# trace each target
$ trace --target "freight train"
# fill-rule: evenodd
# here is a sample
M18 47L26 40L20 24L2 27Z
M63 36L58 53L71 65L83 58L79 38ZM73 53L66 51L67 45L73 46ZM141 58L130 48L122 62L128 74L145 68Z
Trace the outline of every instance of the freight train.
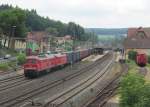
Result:
M24 73L25 77L32 78L34 78L40 76L40 75L51 71L51 69L58 67L63 66L67 64L72 64L92 54L94 50L95 49L85 49L85 50L70 52L58 54L47 54L35 56L28 56L26 60L26 63L24 65Z
M137 53L136 58L136 63L140 66L142 67L146 65L147 63L147 55L144 53Z

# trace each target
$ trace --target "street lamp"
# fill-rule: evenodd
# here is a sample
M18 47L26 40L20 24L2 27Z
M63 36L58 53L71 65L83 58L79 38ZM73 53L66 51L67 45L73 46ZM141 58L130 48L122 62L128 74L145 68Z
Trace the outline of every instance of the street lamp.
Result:
M16 26L12 26L11 29L11 33L8 44L8 49L10 47L12 39L14 36Z
M75 51L75 47L76 35L74 30L73 33L73 43L72 50Z
M12 26L12 38L14 35L16 26Z

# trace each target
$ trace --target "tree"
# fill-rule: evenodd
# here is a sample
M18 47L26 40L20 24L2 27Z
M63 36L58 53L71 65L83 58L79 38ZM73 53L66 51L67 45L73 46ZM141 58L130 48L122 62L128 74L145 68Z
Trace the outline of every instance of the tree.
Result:
M56 28L49 27L46 29L46 33L47 31L50 35L54 35L57 36L58 34L58 32Z
M139 74L133 73L134 72L130 73L129 72L126 76L125 75L121 81L120 86L120 96L121 94L120 101L120 107L150 107L150 83L147 83L144 79L144 77Z
M0 12L0 28L2 29L2 33L7 36L9 37L9 45L11 41L11 43L12 49L14 46L14 39L10 40L11 35L12 36L19 37L24 37L25 35L26 29L25 25L25 21L26 15L25 17L24 11L16 7L16 8L5 10ZM6 40L5 38L5 42L4 45L5 47ZM15 25L15 29L14 27Z
M69 22L67 28L67 34L70 35L75 36L72 38L80 40L81 38L81 34L82 36L85 32L84 33L84 28L83 28L79 25L76 24L72 22Z
M128 53L128 58L132 60L135 60L136 58L137 52L133 50L130 50Z
M21 65L25 63L26 59L26 55L22 53L17 56L18 64Z
M89 38L94 38L93 41L94 41L98 40L96 35L94 35L89 32L85 32L84 28L81 26L73 22L65 23L60 22L62 21L56 21L51 19L47 17L43 17L37 14L36 10L32 9L33 10L24 10L17 7L13 7L8 5L1 5L0 8L0 28L2 28L2 33L7 36L11 36L12 34L12 26L16 26L15 31L15 36L18 37L25 37L27 32L32 31L46 31L53 35L54 36L58 36L62 37L66 35L70 35L75 39L79 41L85 41L92 40Z
M148 62L150 65L150 55L148 55Z
M0 11L9 10L9 9L13 9L14 8L10 5L4 4L6 5L3 4L1 5L0 6Z
M18 8L14 8L14 9L2 11L0 13L0 28L2 29L3 33L4 34L8 36L11 36L12 26L16 26L15 31L15 35L13 36L20 37L24 37L25 35L26 30L25 23L25 19L26 17L24 11L22 11L22 10Z
M123 78L120 85L121 88L120 89L121 98L119 99L121 99L120 102L120 106L123 107L140 107L142 106L137 106L138 102L140 102L141 98L140 98L142 94L141 91L143 89L143 85L145 82L144 78L140 75L135 73L130 73L128 74L124 77Z
M57 29L58 32L58 36L62 36L61 37L65 35L66 35L66 24L63 23L59 21L56 21L58 22L54 22L56 23L52 26Z

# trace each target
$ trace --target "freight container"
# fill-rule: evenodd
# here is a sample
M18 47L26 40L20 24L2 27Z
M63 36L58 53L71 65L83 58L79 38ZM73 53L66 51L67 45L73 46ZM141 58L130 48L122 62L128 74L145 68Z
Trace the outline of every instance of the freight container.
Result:
M67 63L69 64L73 63L73 52L68 52L66 53L67 57Z
M73 63L76 62L77 62L77 52L73 52Z
M80 51L75 52L77 53L77 61L81 60L80 59Z
M146 54L142 53L137 53L136 59L136 63L140 66L145 66L147 63L147 58Z

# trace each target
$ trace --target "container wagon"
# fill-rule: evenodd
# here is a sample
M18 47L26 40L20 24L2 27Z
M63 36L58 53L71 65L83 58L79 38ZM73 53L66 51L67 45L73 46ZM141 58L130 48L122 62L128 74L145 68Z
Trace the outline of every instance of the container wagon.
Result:
M147 64L147 55L144 53L137 53L136 58L136 62L138 65L143 67L144 66Z

